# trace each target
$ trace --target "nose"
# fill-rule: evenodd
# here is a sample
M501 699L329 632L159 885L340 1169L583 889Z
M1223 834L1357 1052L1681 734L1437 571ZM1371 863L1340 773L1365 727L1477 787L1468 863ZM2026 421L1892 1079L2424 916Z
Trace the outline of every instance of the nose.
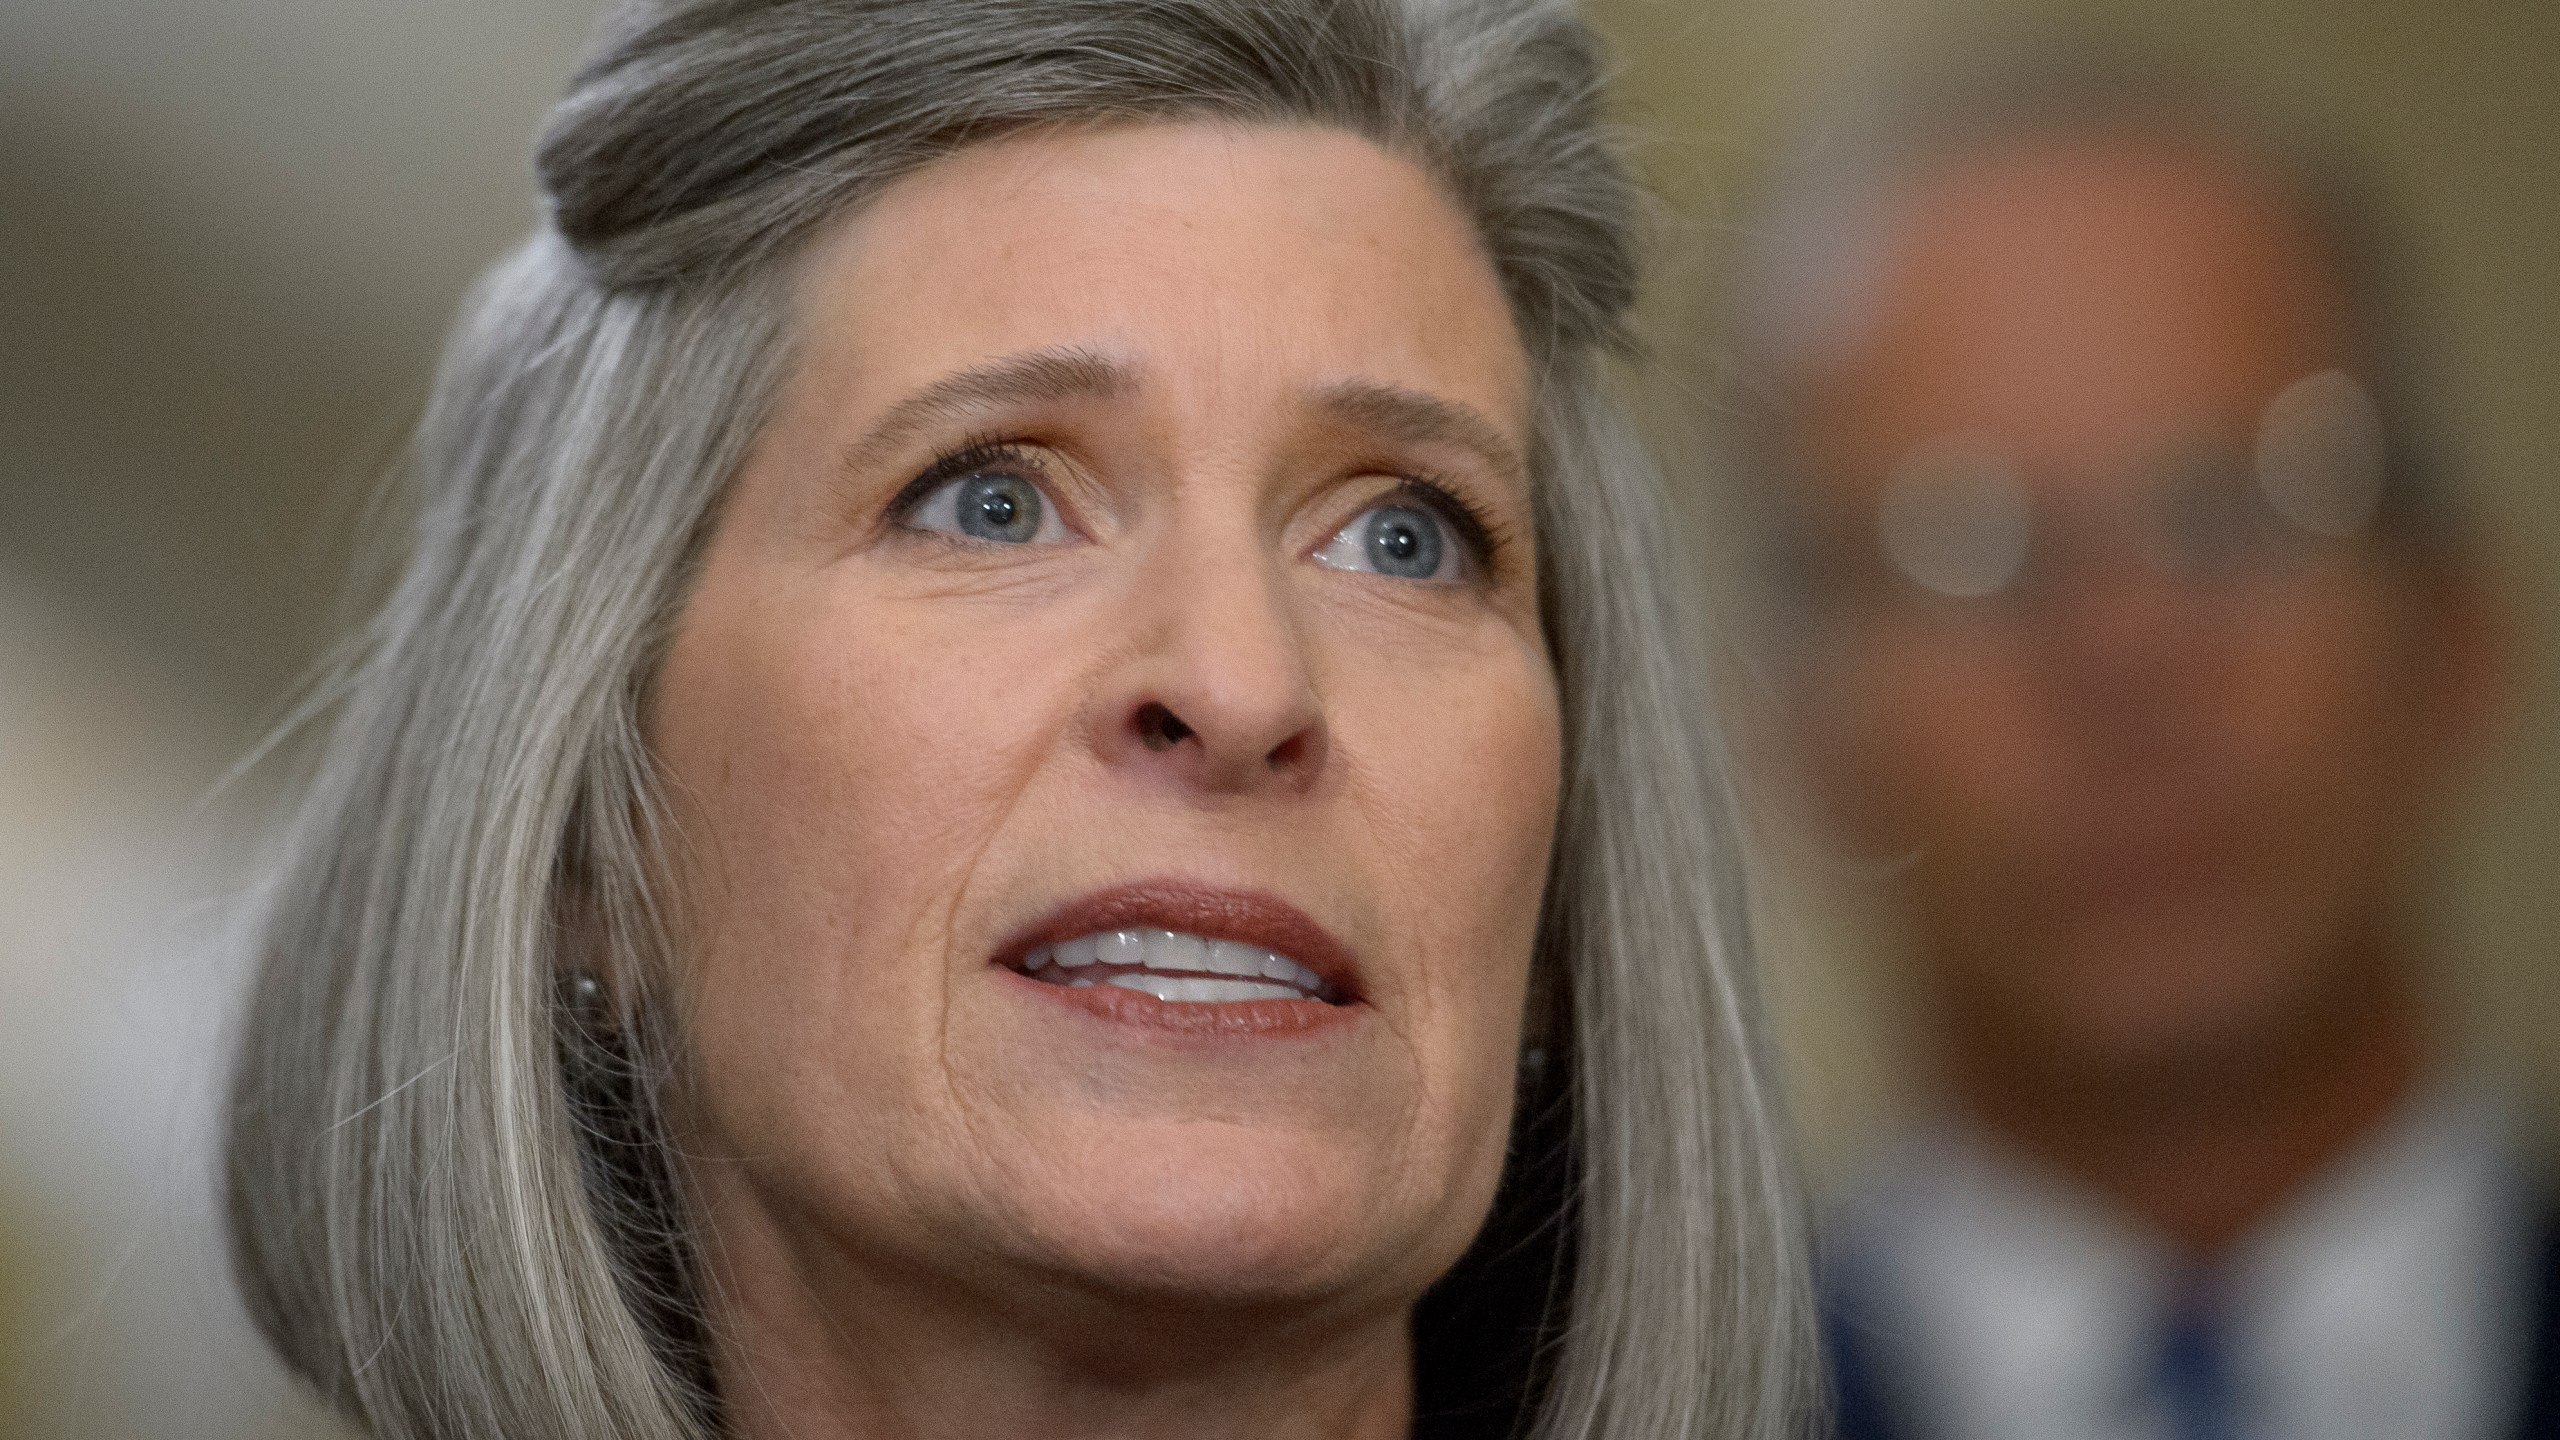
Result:
M2048 671L2061 705L2085 734L2113 751L2150 755L2173 743L2181 718L2212 702L2220 628L2211 622L2216 598L2198 593L2197 583L2126 558L2082 579L2072 594L2058 599L2045 636Z
M1328 741L1324 710L1310 669L1307 640L1289 605L1285 580L1265 556L1169 534L1134 577L1126 614L1130 647L1106 677L1093 714L1093 741L1106 762L1205 792L1299 791L1311 786L1325 763Z

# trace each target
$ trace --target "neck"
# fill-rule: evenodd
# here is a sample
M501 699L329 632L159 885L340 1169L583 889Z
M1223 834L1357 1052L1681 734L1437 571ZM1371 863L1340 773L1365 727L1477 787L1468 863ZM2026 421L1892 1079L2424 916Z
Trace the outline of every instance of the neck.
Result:
M1406 1315L1282 1317L1235 1307L1115 1298L1049 1278L899 1277L836 1251L822 1256L750 1227L720 1227L711 1330L726 1433L738 1440L980 1440L1185 1437L1189 1440L1387 1440L1407 1434L1411 1407L1411 1349Z
M2427 1044L2420 1004L2399 967L2384 968L2333 1016L2171 1065L2103 1070L2076 1056L1957 1026L1946 1029L1946 1074L1958 1107L2009 1148L2093 1194L2195 1260L2209 1263L2266 1222L2309 1183L2388 1122L2426 1072Z

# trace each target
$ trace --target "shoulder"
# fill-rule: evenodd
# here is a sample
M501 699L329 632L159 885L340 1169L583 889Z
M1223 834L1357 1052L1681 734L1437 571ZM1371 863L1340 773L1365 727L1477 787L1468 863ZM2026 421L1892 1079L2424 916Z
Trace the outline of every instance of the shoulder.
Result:
M2527 1258L2532 1267L2532 1315L2522 1422L2516 1433L2519 1440L2560 1440L2560 1204L2547 1197L2535 1243Z

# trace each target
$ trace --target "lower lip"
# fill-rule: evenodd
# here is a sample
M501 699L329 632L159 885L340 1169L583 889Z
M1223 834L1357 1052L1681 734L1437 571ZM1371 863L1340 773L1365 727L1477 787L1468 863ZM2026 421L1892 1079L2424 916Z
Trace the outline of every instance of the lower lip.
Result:
M1352 1024L1367 1007L1357 1002L1340 1005L1311 1000L1264 1000L1209 1002L1169 1002L1143 992L1108 983L1074 988L1033 979L1007 967L995 966L1002 976L1053 1001L1111 1023L1203 1038L1243 1038L1324 1033Z

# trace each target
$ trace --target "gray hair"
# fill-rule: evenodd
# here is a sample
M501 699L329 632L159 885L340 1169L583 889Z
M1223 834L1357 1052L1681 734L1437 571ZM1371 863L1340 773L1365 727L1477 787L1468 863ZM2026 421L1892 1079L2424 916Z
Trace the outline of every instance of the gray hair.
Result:
M652 676L725 484L761 426L793 350L781 272L811 230L956 147L1027 126L1193 117L1339 126L1416 159L1474 220L1538 375L1536 525L1547 566L1542 606L1565 706L1566 772L1537 969L1550 991L1525 1050L1513 1155L1482 1238L1416 1317L1418 1419L1476 1404L1475 1425L1536 1437L1751 1437L1796 1433L1812 1383L1799 1219L1752 988L1731 800L1691 664L1655 476L1602 372L1633 290L1632 189L1599 128L1596 44L1560 0L661 0L624 6L555 113L538 151L549 221L481 283L452 342L400 478L416 510L404 570L321 697L334 717L249 936L260 962L232 1093L227 1175L236 1268L255 1318L294 1368L382 1440L468 1435L669 1440L717 1433L689 1226L656 1098L680 1044L656 1001L673 958L653 886L670 839L643 732ZM580 942L606 945L622 980L608 1001L563 986ZM1507 1357L1508 1377L1467 1370L1470 1350Z
M1786 612L1803 582L1787 565L1786 446L1794 388L1830 347L1854 335L1877 280L1890 205L1949 166L2020 144L2133 136L2156 139L2228 167L2295 219L2333 270L2383 434L2385 484L2373 517L2376 534L2426 556L2457 554L2469 538L2426 392L2429 349L2406 260L2410 250L2384 189L2338 140L2227 91L2172 55L2067 22L2011 18L1953 27L1897 54L1890 79L1846 85L1810 110L1759 187L1728 292L1727 463L1721 467L1738 533L1772 552L1737 569L1778 583L1759 599Z

